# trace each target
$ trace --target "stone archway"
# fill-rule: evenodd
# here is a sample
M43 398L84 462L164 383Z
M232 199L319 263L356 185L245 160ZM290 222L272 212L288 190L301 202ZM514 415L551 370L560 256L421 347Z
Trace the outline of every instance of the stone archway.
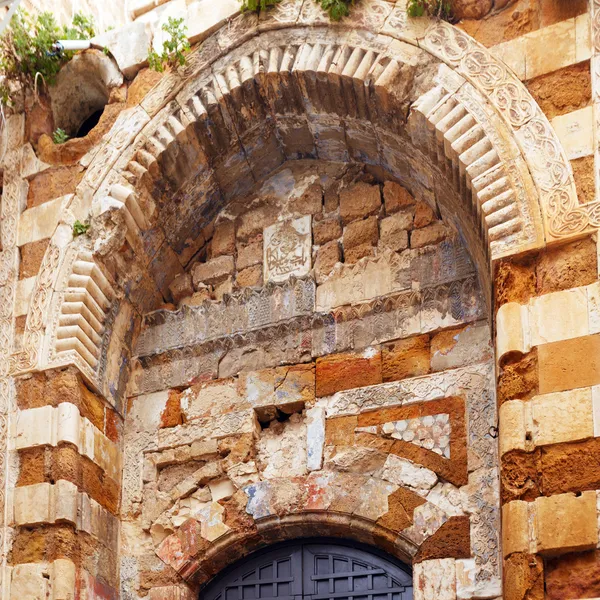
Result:
M37 282L26 324L23 348L11 358L13 376L75 365L90 386L122 412L137 329L143 315L160 307L168 297L172 275L186 266L202 245L201 228L235 199L288 162L306 158L366 164L382 176L404 184L419 201L432 204L461 233L476 264L483 291L491 307L491 266L498 260L588 233L596 222L597 204L577 206L571 170L548 122L520 82L503 65L463 33L445 23L407 20L403 5L375 0L358 5L351 28L331 26L311 4L289 1L264 16L242 15L204 41L181 73L170 73L136 108L124 112L91 163L75 197L65 203L65 215L49 245ZM491 366L482 371L466 369L450 384L418 382L418 392L400 390L425 402L473 388L473 378L491 390ZM166 550L205 537L191 525L167 536L162 558L184 577L189 574L180 548L176 548L176 561ZM94 238L71 240L71 223L93 214ZM484 419L471 415L479 430L478 441L495 426L490 396L486 398ZM154 324L177 327L178 314L157 316ZM142 434L127 451L141 453L149 448ZM477 497L485 515L494 501ZM447 307L461 293L445 290ZM160 454L173 449L168 442L151 450ZM482 526L498 531L496 515ZM465 576L471 586L476 566L464 563L472 570ZM405 415L375 425L417 418ZM186 358L186 350L174 347L173 354ZM251 429L257 425L250 418L240 426ZM144 372L146 359L136 363ZM156 460L176 461L169 455Z

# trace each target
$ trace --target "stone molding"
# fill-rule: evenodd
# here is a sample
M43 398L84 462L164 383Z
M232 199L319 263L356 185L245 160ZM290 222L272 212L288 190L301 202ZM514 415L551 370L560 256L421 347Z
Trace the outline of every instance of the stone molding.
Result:
M19 411L12 435L15 450L21 450L41 446L56 446L61 443L69 443L74 445L82 455L86 456L100 467L110 477L116 481L120 480L122 458L119 447L107 437L86 418L81 416L77 407L70 403L60 403L57 407L47 406Z
M65 480L58 480L55 484L43 483L15 488L14 495L13 518L12 525L17 526L27 526L65 522L72 524L80 531L85 532L95 537L107 547L116 547L118 543L119 520L86 494L78 491L77 485Z

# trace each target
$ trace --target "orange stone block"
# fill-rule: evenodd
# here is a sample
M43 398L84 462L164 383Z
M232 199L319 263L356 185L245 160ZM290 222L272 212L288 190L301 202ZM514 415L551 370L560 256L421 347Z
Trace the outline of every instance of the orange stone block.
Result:
M382 383L382 373L381 350L369 348L360 354L352 353L333 355L317 359L316 368L316 397L328 396L340 391Z

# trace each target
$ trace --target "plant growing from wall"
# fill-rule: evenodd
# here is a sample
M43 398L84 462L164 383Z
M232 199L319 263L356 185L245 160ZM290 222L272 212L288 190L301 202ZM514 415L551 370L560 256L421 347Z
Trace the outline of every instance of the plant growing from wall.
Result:
M407 14L411 17L433 16L448 21L452 19L452 8L450 0L408 0L407 9Z
M242 12L249 11L254 11L259 12L268 8L274 6L282 0L242 0L242 6L241 8Z
M78 237L78 236L86 234L90 228L90 224L87 220L83 223L78 220L77 219L73 225L73 237Z
M37 79L41 77L47 84L52 84L62 66L73 57L74 52L53 52L53 44L60 39L89 39L95 35L93 20L78 13L74 16L71 26L59 27L52 13L44 12L34 16L21 9L12 18L10 26L0 39L0 73L5 79L5 90L12 89L11 83L17 83L18 87L35 88Z
M183 18L177 18L169 17L168 22L162 25L162 30L168 34L168 38L163 41L163 48L160 54L151 49L148 56L148 60L150 68L158 72L163 72L167 66L172 68L185 65L186 61L185 55L190 49L190 45L186 35L187 28L183 25L184 21Z
M344 17L349 16L350 12L350 5L354 4L354 0L314 0L321 5L321 8L327 12L332 20L337 21Z
M57 128L53 133L52 138L55 144L62 144L66 143L69 139L69 137L67 133L62 129L61 128Z

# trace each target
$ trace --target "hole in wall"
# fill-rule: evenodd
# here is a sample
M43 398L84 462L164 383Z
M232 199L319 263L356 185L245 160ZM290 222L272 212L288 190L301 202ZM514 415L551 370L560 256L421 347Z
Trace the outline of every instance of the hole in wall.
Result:
M80 138L85 136L89 134L92 130L99 122L102 115L104 111L104 107L100 110L98 110L93 113L82 123L74 137Z

